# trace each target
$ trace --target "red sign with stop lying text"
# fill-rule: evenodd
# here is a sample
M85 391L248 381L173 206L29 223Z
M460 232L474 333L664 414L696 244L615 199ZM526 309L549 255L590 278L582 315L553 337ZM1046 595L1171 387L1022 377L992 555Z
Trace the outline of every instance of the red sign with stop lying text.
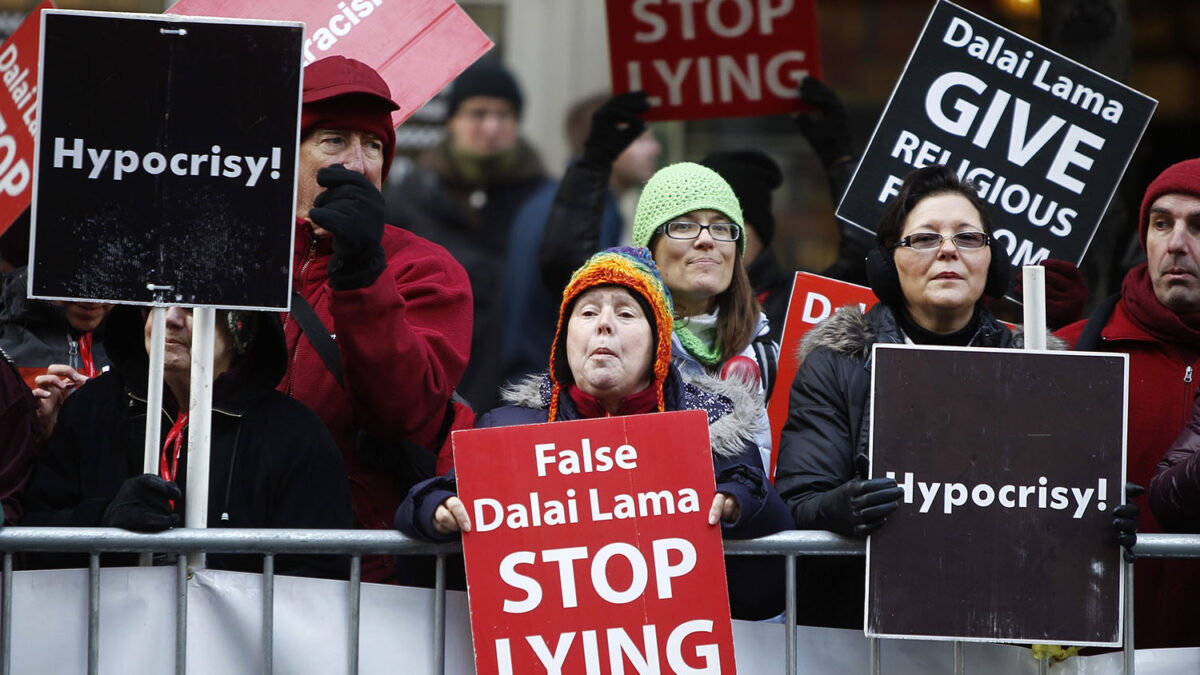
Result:
M32 197L31 181L37 123L38 50L41 12L54 7L53 3L47 0L37 6L11 36L0 47L0 83L4 84L0 96L0 235L4 232L30 204Z
M803 336L818 323L847 305L856 306L865 311L878 301L870 288L832 279L809 273L796 273L782 336L776 382L768 406L768 414L772 435L771 475L774 476L775 465L780 443L780 435L788 416L789 392L800 363L798 353Z
M715 488L705 412L688 411L454 432L453 439L459 493L470 516L473 530L463 536L476 667L478 675L557 673L605 675L616 673L735 673L733 643L719 526L707 525Z
M393 98L401 107L393 115L393 124L399 125L492 46L492 42L453 0L181 0L170 8L170 14L272 20L303 21L307 26L302 58L305 66L316 60L336 54L359 60L376 69L387 83Z
M651 110L644 116L647 120L692 119L778 114L799 110L798 87L805 75L821 76L815 0L607 0L606 8L613 92L644 90L650 95Z

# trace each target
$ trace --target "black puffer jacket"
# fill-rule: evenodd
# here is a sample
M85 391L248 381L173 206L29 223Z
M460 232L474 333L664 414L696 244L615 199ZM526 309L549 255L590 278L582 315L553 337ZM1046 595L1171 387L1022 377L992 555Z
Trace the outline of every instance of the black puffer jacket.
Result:
M214 385L208 517L208 527L279 528L348 528L352 526L349 486L341 455L321 420L301 403L274 390L287 365L281 325L275 314L259 315L259 332L246 353ZM143 440L145 431L148 360L144 346L141 312L132 307L117 307L109 317L107 346L115 365L113 370L98 377L67 399L50 442L40 456L24 498L24 525L101 527L104 512L124 481L143 472ZM312 576L345 577L346 560L324 556L279 556L275 562L278 573ZM262 556L209 555L209 567L259 572ZM164 440L180 410L168 387L163 386L162 435ZM52 556L36 559L36 566L76 566L87 562L77 556ZM186 492L186 449L181 453L176 483ZM105 557L106 564L130 564L132 556ZM184 501L176 501L175 513L185 514Z

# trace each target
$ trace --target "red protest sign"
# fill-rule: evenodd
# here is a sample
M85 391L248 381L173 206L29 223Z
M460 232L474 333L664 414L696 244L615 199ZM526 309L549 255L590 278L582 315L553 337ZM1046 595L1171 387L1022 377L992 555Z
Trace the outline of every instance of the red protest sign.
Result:
M606 9L613 92L644 90L650 95L651 109L644 117L649 120L677 120L776 114L799 110L798 85L806 75L821 76L815 0L690 0L686 2L663 2L659 0L607 0Z
M378 0L180 0L168 11L174 14L255 19L304 21L307 27L303 55L305 65L324 57L337 54L356 59L376 69L387 83L400 109L393 114L393 124L399 125L454 78L489 49L493 44L453 0L405 0L401 2Z
M0 80L3 84L4 93L0 94L0 196L0 235L4 232L31 203L31 168L35 151L35 136L37 125L38 44L40 33L40 20L42 11L54 7L53 3L47 0L37 6L11 36L0 47Z
M476 669L480 675L545 672L603 674L625 672L626 665L636 672L736 672L720 528L706 523L715 490L706 414L699 410L454 432L453 439L459 493L471 517L472 530L463 536Z
M796 274L782 336L776 382L768 404L768 414L772 436L771 473L773 478L780 441L780 434L788 415L789 392L800 363L797 357L802 338L812 327L846 305L856 305L865 310L879 302L870 288L839 281L813 274L800 272Z

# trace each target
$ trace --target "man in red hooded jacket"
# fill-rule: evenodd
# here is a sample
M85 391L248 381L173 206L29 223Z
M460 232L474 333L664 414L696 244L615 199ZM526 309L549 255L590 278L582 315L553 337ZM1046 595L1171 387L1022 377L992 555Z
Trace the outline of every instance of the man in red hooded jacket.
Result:
M378 440L377 446L394 451L403 440L436 450L450 397L466 366L472 330L472 299L466 271L443 248L408 232L384 224L384 202L380 189L393 159L396 139L390 113L397 108L383 79L366 64L340 56L330 56L305 68L299 156L293 286L313 308L336 345L345 384L340 384L312 344L318 337L305 334L293 313L284 318L290 366L278 388L304 403L322 418L343 453L350 480L356 528L388 529L407 488L394 474L361 456L359 435ZM391 557L366 557L361 577L366 581L389 581L394 574Z
M1127 480L1147 487L1155 473L1155 467L1189 420L1197 390L1196 364L1200 354L1200 158L1170 166L1149 185L1142 202L1138 224L1141 243L1148 261L1130 270L1123 281L1120 297L1104 302L1091 319L1066 326L1057 334L1082 350L1129 353ZM1135 607L1136 647L1141 648L1200 646L1200 613L1195 611L1196 598L1200 596L1200 560L1138 559L1135 569ZM1138 532L1162 532L1144 498L1140 499Z

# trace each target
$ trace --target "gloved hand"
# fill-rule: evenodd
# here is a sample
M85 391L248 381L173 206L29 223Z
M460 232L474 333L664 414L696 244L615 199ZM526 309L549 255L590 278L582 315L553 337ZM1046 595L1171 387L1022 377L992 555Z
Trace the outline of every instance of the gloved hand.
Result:
M1139 485L1127 482L1125 488L1127 503L1117 507L1113 511L1113 519L1112 526L1116 542L1124 549L1124 557L1127 562L1133 562L1136 556L1131 549L1135 546L1137 537L1136 533L1140 513L1137 505L1129 501L1145 493L1145 489Z
M868 465L866 455L859 455L856 460L858 474L855 478L827 493L822 500L822 519L827 523L830 530L842 534L864 536L884 525L887 515L896 510L904 493L893 478L882 478L866 479Z
M840 160L851 159L851 135L844 105L834 91L815 78L809 76L802 80L799 91L801 100L818 109L818 112L806 112L798 114L795 119L795 123L822 161L824 167L828 168Z
M644 132L646 125L640 116L650 108L646 92L634 91L616 95L604 103L593 113L590 131L585 141L582 162L599 169L609 169L619 155Z
M183 496L179 486L154 474L142 474L125 480L103 514L102 525L109 527L116 527L139 532L157 532L174 527L178 527L181 523L180 516L172 510L171 500L181 500Z
M364 175L338 164L320 169L316 176L318 184L326 188L315 199L309 215L313 223L334 233L333 252L328 269L330 285L336 290L350 290L369 286L381 275L385 267L385 257L381 242L384 225L384 199L379 189Z
M1045 268L1046 312L1047 327L1053 330L1057 330L1082 318L1089 293L1087 284L1078 267L1068 261L1053 259L1045 259L1040 264ZM1019 298L1023 293L1023 274L1019 271L1014 291Z

